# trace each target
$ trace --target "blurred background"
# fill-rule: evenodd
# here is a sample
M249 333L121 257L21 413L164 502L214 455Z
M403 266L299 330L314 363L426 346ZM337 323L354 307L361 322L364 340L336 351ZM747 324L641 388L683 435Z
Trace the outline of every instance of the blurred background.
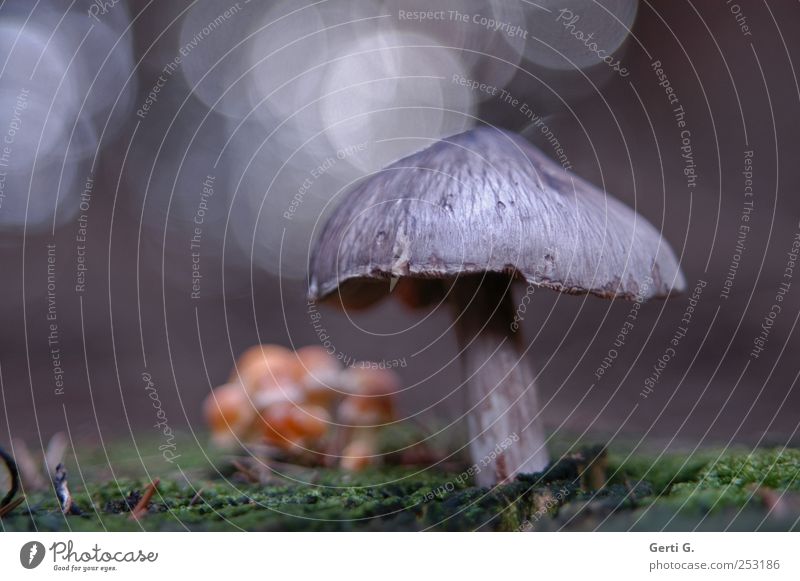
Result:
M173 430L189 435L202 429L200 402L213 386L224 382L239 352L258 341L296 347L328 340L342 358L392 362L406 386L399 401L403 415L427 426L441 426L457 441L465 426L450 421L461 402L461 373L448 310L416 313L389 299L367 312L345 313L321 307L322 319L314 326L305 297L309 248L326 217L357 180L441 137L486 123L520 132L560 164L633 207L659 229L680 257L690 295L641 305L535 290L523 324L550 432L605 442L615 437L661 446L797 443L800 420L798 315L800 311L800 270L794 270L799 227L800 89L794 64L800 62L800 4L789 2L438 0L282 1L6 0L0 7L0 406L0 441L14 436L38 442L63 429L77 442L159 433L145 378L150 376ZM614 342L633 312L636 320L622 345Z

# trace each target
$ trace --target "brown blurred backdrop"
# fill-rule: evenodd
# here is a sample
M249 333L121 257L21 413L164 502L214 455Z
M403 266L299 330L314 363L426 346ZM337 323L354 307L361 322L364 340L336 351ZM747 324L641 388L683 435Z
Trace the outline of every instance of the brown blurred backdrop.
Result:
M639 396L690 305L686 297L643 305L626 344L600 380L594 377L632 307L630 303L536 291L523 323L551 431L602 440L619 431L623 438L689 445L728 442L796 443L800 409L797 317L800 312L800 272L795 277L758 358L749 356L783 279L792 242L800 228L800 141L800 91L794 65L800 62L800 4L741 0L737 5L746 18L747 35L727 2L640 2L630 37L618 54L630 76L606 75L595 90L579 91L556 104L536 78L520 72L504 86L545 116L576 172L632 206L656 226L679 254L690 289L707 282L687 330L648 398ZM4 222L0 238L0 265L4 274L0 294L2 397L0 441L21 436L34 442L68 426L74 439L91 440L152 432L155 417L141 377L149 371L174 430L200 429L200 403L211 387L224 381L238 352L257 341L299 346L318 341L305 300L304 267L311 227L333 194L393 152L383 152L349 173L314 180L296 222L280 218L317 162L325 161L324 146L282 168L290 149L257 149L279 122L246 122L234 133L242 117L215 111L191 93L191 82L175 71L145 118L136 114L185 39L179 16L192 4L183 1L120 3L107 11L127 11L113 30L130 48L125 72L106 81L122 112L102 109L102 120L115 119L101 138L104 123L94 123L96 148L90 206L84 213L80 203L95 151L63 165L78 175L60 191L62 208L78 208L51 230L52 210L40 226L29 221ZM324 308L323 325L338 350L356 359L404 360L401 410L432 427L458 409L460 376L449 312L411 312L388 300L374 310L349 316ZM472 103L475 118L528 134L550 155L547 139L516 109L496 97ZM652 62L659 60L685 111L697 177L695 188L687 188L681 132ZM215 182L202 231L201 298L192 299L192 225L207 175ZM85 289L76 291L80 214L86 214ZM52 201L58 180L32 184L30 195ZM752 151L753 198L745 198L745 151ZM55 244L54 283L48 304L48 244ZM51 349L59 348L63 395L56 384ZM733 261L738 265L728 299L720 296ZM56 304L57 344L49 341L52 299ZM18 86L0 76L0 84L8 94L18 94ZM748 222L741 221L745 199L755 202ZM232 144L216 168L211 165L228 138ZM750 226L738 260L739 227ZM398 7L384 3L374 10L395 16ZM14 114L7 106L0 114L0 127ZM5 195L27 197L28 190L17 188ZM213 34L238 38L234 29Z

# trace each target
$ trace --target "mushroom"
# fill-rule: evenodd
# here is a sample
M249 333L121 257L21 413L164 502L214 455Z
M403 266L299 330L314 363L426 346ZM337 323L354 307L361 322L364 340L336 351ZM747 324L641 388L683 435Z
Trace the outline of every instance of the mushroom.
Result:
M253 423L256 417L256 411L245 388L242 383L237 381L216 387L206 398L203 405L204 416L212 434L212 441L217 445L224 447L231 446L239 440L246 439L250 436Z
M312 249L308 296L317 302L327 298L345 308L366 307L388 295L398 282L405 288L401 296L417 306L447 300L455 310L455 328L466 378L471 455L474 462L483 464L476 481L486 486L517 473L541 471L548 463L545 438L533 380L511 292L511 281L521 280L532 286L566 293L625 299L663 297L686 286L674 253L653 226L628 207L587 182L569 173L517 134L483 126L440 141L385 168L356 186L330 215ZM511 436L515 442L498 453L497 448Z
M371 438L367 439L359 438L348 443L342 451L340 465L343 470L350 472L358 472L367 468L375 464L378 457L378 452L377 442Z
M390 370L376 368L367 363L355 367L351 367L342 372L341 382L343 387L349 394L343 400L337 410L337 418L344 428L340 433L340 442L347 442L343 449L340 464L343 469L355 471L379 462L378 433L381 427L395 419L393 396L398 390L400 385L398 376Z
M323 401L327 393L320 395L322 389L312 382L308 375L314 370L327 379L330 366L314 347L300 349L296 353L281 347L269 345L263 347L260 358L258 351L242 370L250 381L252 401L258 413L255 419L256 431L267 443L292 454L303 454L308 446L319 443L326 433L331 419L326 407L317 404Z
M277 379L271 375L263 375L255 380L254 386L250 391L253 403L256 409L261 410L271 406L287 403L292 404L301 404L307 402L307 397L303 390L294 379Z
M309 345L296 350L297 363L297 381L309 402L325 406L329 406L341 395L339 383L341 368L339 361L324 348L318 345Z
M353 367L349 367L342 372L340 381L343 389L348 395L339 407L339 414L344 422L376 425L391 421L394 417L393 395L400 389L400 382L397 374L388 369L377 368L368 363L360 363Z
M259 382L265 377L270 377L282 383L293 383L297 376L297 361L293 352L283 346L266 344L268 345L256 345L246 350L239 358L229 378L229 382L241 381L249 391L257 390Z
M293 402L281 402L267 406L260 413L260 423L261 432L266 441L286 451L302 452L309 446L317 443L326 435L331 419L327 411L321 406L310 404L297 404Z
M337 360L320 347L314 346L304 347L295 352L278 345L257 345L242 353L228 383L214 389L204 402L204 414L212 433L212 440L218 445L229 446L239 440L252 441L260 438L286 451L293 451L321 440L327 431L331 416L328 410L339 393L336 388L341 369Z

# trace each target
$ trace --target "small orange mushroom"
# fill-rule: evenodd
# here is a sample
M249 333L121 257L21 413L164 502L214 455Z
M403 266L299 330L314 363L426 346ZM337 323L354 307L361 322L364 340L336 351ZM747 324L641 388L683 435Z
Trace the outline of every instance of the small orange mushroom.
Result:
M390 370L379 368L369 363L361 363L356 367L348 368L342 374L341 382L348 395L339 407L338 414L342 422L354 426L375 426L392 421L394 417L394 406L393 395L400 389L400 382L397 374Z
M337 408L337 416L340 422L346 426L344 439L348 442L343 451L340 466L347 470L360 470L367 466L379 463L377 434L381 426L393 421L395 417L393 394L398 391L400 384L398 376L390 370L378 368L376 364L363 363L343 371L342 376L342 384L349 393Z
M268 376L280 382L293 382L297 376L297 360L293 353L288 349L279 345L272 345L268 344L254 346L245 351L238 360L229 381L237 380L242 382L249 391L256 390L261 379Z
M298 405L288 402L271 404L261 412L259 425L263 436L267 442L286 451L290 451L306 448L317 444L326 435L330 422L330 415L323 407L314 405Z
M227 446L249 436L252 424L256 416L256 411L243 385L239 382L233 382L215 388L206 398L203 405L203 410L206 421L212 432L212 442L222 446Z
M358 469L372 463L377 449L376 428L395 419L392 395L399 387L397 376L390 370L376 368L376 364L366 363L343 371L341 363L322 346L314 345L303 347L294 352L282 346L265 344L251 347L239 357L229 383L215 389L204 404L205 415L215 442L227 445L238 440L252 441L259 439L274 447L299 458L310 454L309 448L333 443L337 453L348 443L342 465L346 469ZM335 408L338 421L349 426L330 437L331 412Z
M342 371L339 361L324 348L316 344L298 349L296 353L297 360L298 382L305 394L308 401L319 405L328 406L334 402L340 395L340 378Z
M348 471L355 472L360 471L376 463L377 447L373 439L359 439L351 442L346 446L342 452L340 464L341 468Z

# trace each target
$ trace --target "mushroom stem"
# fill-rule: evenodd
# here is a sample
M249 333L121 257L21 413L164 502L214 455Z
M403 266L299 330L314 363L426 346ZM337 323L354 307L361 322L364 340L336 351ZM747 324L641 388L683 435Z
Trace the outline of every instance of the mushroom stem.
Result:
M532 369L522 356L522 342L520 334L512 329L515 311L508 277L489 273L485 275L462 276L455 282L451 294L451 300L456 311L456 332L461 350L461 359L467 379L468 424L471 456L476 468L476 483L481 486L489 486L512 478L518 473L529 473L543 470L548 462L544 432L540 418L535 418L539 410Z

